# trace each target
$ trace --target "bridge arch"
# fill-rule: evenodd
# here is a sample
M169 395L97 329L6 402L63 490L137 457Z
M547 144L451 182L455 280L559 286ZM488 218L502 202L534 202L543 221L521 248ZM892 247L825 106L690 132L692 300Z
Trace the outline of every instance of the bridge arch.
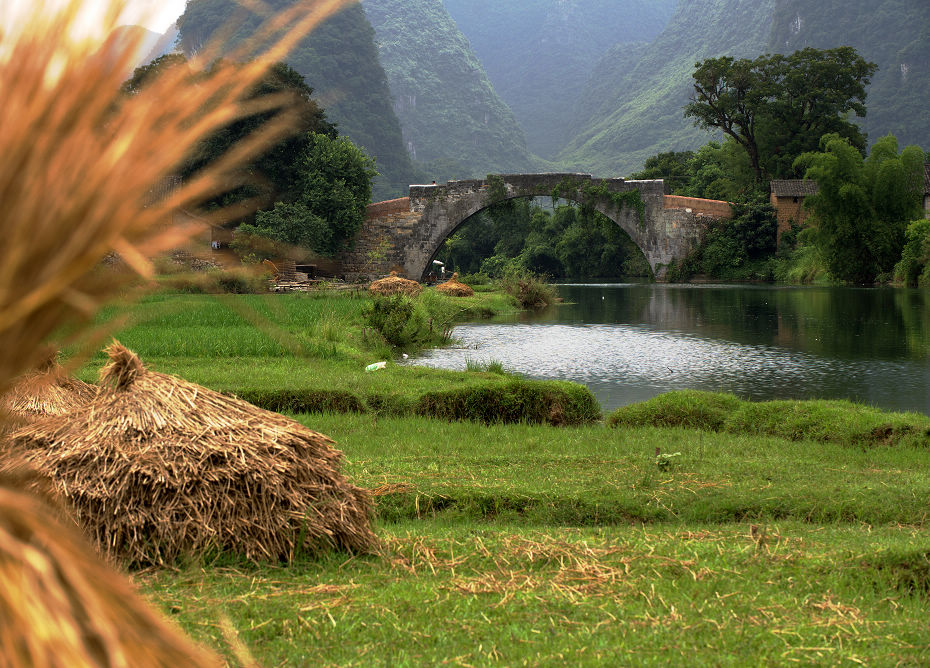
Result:
M642 251L658 281L664 279L666 269L672 260L683 258L699 242L707 222L688 208L665 208L664 181L629 181L618 178L598 179L589 174L565 173L492 175L482 180L453 181L440 185L411 185L408 197L371 205L367 223L357 236L355 249L344 257L343 265L346 276L385 274L392 269L418 280L425 276L432 260L447 238L469 217L497 203L510 199L543 196L555 196L590 206L622 228Z
M440 223L434 228L426 243L426 248L432 248L421 276L410 276L421 280L432 269L431 262L442 249L445 241L473 217L502 202L533 197L553 197L591 208L606 217L619 227L640 247L645 226L646 204L640 190L634 187L607 190L602 186L608 180L592 180L589 175L571 174L534 175L530 185L515 186L513 175L506 177L492 176L480 183L489 185L479 188L478 197L470 196L463 198L464 206L456 210L452 216L440 216ZM634 182L612 179L612 184L639 185L648 182ZM557 181L549 177L560 177Z

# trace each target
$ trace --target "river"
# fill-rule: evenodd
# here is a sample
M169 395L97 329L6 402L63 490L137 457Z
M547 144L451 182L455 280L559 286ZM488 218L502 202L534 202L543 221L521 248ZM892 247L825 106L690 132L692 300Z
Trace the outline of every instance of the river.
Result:
M410 362L438 368L465 369L468 360L480 363L494 361L528 378L569 380L588 385L606 411L676 389L726 391L748 399L846 398L893 410L908 410L930 414L930 294L916 290L813 287L686 285L621 283L613 284L565 284L556 286L565 303L537 313L522 313L505 321L465 323L454 328L455 347L425 351Z

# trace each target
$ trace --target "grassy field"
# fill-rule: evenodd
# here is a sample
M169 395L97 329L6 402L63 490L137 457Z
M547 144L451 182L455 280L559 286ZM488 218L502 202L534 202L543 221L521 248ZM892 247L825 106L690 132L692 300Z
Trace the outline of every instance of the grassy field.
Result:
M927 665L930 661L930 527L930 449L917 440L866 443L841 429L825 441L812 422L792 436L755 434L743 418L655 425L657 410L641 409L613 422L566 428L523 424L488 425L385 414L371 409L365 412L294 414L295 419L334 438L347 457L345 471L355 483L375 490L383 555L359 557L338 553L285 566L247 564L224 557L134 576L144 592L185 630L239 662L246 653L265 665L755 665L812 664ZM219 389L345 387L368 397L391 392L407 397L439 388L503 382L499 373L443 372L392 365L376 373L363 372L384 343L366 341L359 297L242 297L213 301L202 297L152 296L133 311L134 323L118 337L155 367ZM831 406L825 413L842 423L844 409L856 425L864 418L857 407ZM736 403L709 396L699 417ZM898 425L902 418L879 414L867 418ZM95 358L83 373L89 377L102 360ZM242 304L262 316L252 319Z

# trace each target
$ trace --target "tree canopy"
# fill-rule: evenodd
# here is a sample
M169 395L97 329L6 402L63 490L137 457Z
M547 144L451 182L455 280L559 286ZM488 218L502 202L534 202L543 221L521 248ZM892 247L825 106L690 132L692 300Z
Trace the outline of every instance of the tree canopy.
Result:
M278 201L272 209L257 212L255 224L239 228L242 232L261 235L284 243L306 247L318 253L332 256L349 247L365 219L366 206L370 202L372 180L376 174L374 160L345 137L334 138L324 134L308 133L295 173L297 196L290 202Z
M300 195L300 187L296 175L299 163L308 144L310 133L322 134L335 138L338 133L335 125L327 121L325 113L312 98L313 89L308 86L301 75L285 63L276 63L250 94L251 99L274 95L286 95L289 99L289 109L298 116L295 131L243 166L243 175L250 185L232 190L211 203L216 206L232 204L248 198L258 197L265 207L276 201L291 202ZM234 145L249 136L276 115L277 111L268 111L241 119L221 129L200 145L198 150L181 170L181 176L187 178L220 157Z
M805 153L797 159L796 166L805 170L805 177L818 182L819 192L808 197L805 203L815 214L817 225L817 244L831 274L838 279L859 284L872 283L879 274L890 272L901 256L908 223L922 216L924 153L919 147L909 146L899 154L896 137L890 135L877 140L866 160L848 139L837 134L828 134L822 138L821 151Z
M865 117L866 88L877 66L866 61L850 46L824 50L806 48L787 55L763 55L754 59L710 58L696 64L694 74L694 94L685 109L685 115L694 118L695 124L706 129L718 128L745 150L756 179L761 181L768 177L793 177L794 158L804 152L816 150L823 134L834 133L846 139L856 149L863 152L867 141L858 126L848 120L848 114Z

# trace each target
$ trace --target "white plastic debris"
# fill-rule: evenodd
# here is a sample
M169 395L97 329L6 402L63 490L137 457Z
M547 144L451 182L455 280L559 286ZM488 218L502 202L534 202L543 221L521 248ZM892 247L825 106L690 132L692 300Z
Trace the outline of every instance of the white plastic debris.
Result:
M387 363L386 361L380 361L366 366L365 371L370 372L385 368Z

